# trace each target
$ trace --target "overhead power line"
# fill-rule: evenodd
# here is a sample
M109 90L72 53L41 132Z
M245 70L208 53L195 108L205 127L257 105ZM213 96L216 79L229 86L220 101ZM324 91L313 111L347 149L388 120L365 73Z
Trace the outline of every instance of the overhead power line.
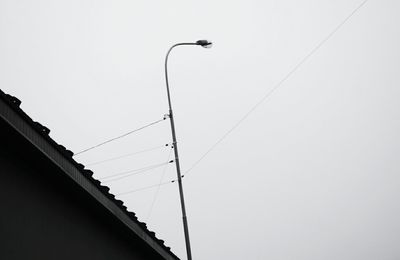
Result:
M166 114L162 119L155 121L143 126L116 137L109 139L103 142L85 149L74 154L74 156L84 153L91 150L99 147L106 144L122 138L139 131L156 124L161 122L168 118L168 117Z
M177 179L173 179L165 182L161 182L161 183L148 186L147 186L140 188L116 194L114 195L116 196L125 195L137 192L146 190L160 186L166 185L167 184L171 184L177 182ZM184 178L184 175L182 175L182 178Z
M117 196L121 196L130 194L141 191L146 190L157 187L162 186L168 184L174 183L177 180L171 180L173 181L168 181L157 184L144 187L132 190L131 190L124 192L116 194L114 195Z
M172 144L165 144L163 145L162 145L146 149L138 151L131 153L113 157L99 161L98 161L91 163L85 165L90 166L91 166L100 164L108 162L113 161L124 158L129 157L147 152L148 152L160 149L167 146L169 146Z
M223 135L196 161L192 165L189 169L185 171L185 175L189 172L203 160L215 147L219 144L240 125L247 119L249 115L255 111L260 105L280 87L282 86L284 82L302 66L307 60L327 42L346 22L369 0L365 0L359 5L343 20L321 41L302 59L269 91L241 118Z
M101 182L105 183L115 181L130 176L138 174L149 171L156 168L160 167L167 164L175 162L172 160L167 162L157 164L139 169L132 170L118 173L106 177L100 178L98 179L102 180L105 179L107 180Z
M164 178L168 165L169 164L166 164L163 169L162 173L160 177L159 184L155 193L149 210L147 215L147 219L146 223L148 221L151 215L156 201L159 194L160 188ZM170 151L167 158L167 161L169 161L172 153L173 149L170 149Z
M150 168L152 168L158 166L163 165L169 162L165 162L161 163L155 164L140 168L130 170L116 173L109 175L101 177L99 177L100 180L110 178L117 176L123 175L129 173L140 171Z

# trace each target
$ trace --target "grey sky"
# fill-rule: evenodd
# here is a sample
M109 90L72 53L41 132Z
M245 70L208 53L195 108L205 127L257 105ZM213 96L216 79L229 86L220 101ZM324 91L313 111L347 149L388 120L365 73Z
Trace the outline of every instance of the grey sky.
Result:
M194 259L396 259L400 257L400 188L400 103L399 73L400 63L400 2L393 0L374 1L370 0L325 44L196 167L183 179ZM214 41L214 48L207 50L194 46L177 48L170 56L170 81L183 169L187 169L346 17L360 4L362 0L266 1L16 1L0 0L0 88L22 100L22 108L34 119L49 127L53 138L75 152L158 119L168 112L163 71L164 54L173 43L205 38ZM161 185L150 219L149 212L156 188L120 197L180 258L185 258L184 244L177 185ZM75 158L83 164L167 143L171 140L168 121L136 134ZM167 160L169 149L161 149L145 154L91 167L98 177L117 172L139 168ZM159 183L163 168L110 183L112 192L118 193ZM169 164L163 181L175 179L174 166Z

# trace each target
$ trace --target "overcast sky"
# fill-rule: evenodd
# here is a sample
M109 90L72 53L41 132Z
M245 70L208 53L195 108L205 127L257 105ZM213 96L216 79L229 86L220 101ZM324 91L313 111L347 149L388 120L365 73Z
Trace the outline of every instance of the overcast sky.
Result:
M235 129L183 178L193 255L194 259L302 259L400 259L400 134L400 49L400 2L395 0L369 0L363 6ZM195 46L185 46L175 49L170 58L170 81L182 167L185 172L220 138L233 126L364 1L360 0L200 1L148 1L108 0L32 1L0 0L0 88L22 100L22 108L34 119L51 129L50 137L75 152L159 119L168 112L163 64L166 51L174 43L206 38L215 42L212 50ZM186 259L177 184L173 183L120 196L130 210L135 212L182 259ZM138 133L75 157L77 161L85 164L162 145L171 141L168 120ZM106 163L88 166L99 177L167 161L170 150L166 147ZM175 179L175 165L170 165L108 183L113 193L120 193Z

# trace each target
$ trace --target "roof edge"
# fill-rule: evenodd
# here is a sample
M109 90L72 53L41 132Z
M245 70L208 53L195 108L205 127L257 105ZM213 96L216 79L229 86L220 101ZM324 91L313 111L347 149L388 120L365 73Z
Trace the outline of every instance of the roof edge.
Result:
M170 251L170 248L165 246L162 240L155 237L155 233L148 230L145 223L139 222L133 212L129 212L121 200L116 200L114 195L109 193L109 188L100 184L100 182L92 177L93 172L87 169L81 164L75 161L72 157L73 153L57 143L53 139L48 136L50 130L38 123L33 121L23 110L19 108L21 101L13 96L6 94L0 88L0 117L4 119L11 126L63 171L68 176L85 190L131 230L164 258L170 260L180 259L175 254Z

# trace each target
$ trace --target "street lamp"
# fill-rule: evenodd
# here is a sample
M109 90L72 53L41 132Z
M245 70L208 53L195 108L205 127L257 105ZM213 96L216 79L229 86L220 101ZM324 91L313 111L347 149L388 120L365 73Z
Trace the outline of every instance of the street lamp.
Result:
M192 43L178 43L172 46L168 51L166 55L165 62L165 75L167 91L168 100L169 108L169 116L170 120L174 151L175 157L175 162L177 173L177 178L180 196L181 207L182 211L182 215L184 231L186 247L187 257L188 260L192 260L189 233L186 214L184 199L182 180L178 152L178 148L176 136L175 127L170 95L167 69L168 59L170 53L174 47L185 45L197 45L201 46L205 48L211 48L212 43L206 40L199 40Z

